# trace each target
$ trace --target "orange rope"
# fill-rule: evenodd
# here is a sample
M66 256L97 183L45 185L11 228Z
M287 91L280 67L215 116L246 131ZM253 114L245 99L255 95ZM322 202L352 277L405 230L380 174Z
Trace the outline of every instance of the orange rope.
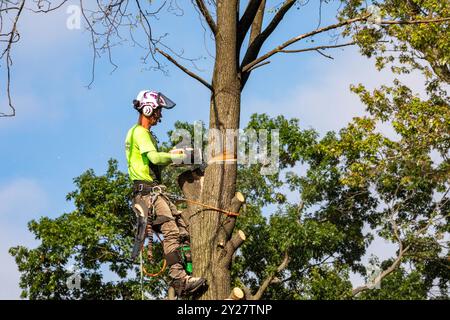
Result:
M166 259L163 259L163 265L161 269L156 273L151 273L147 272L147 271L143 265L142 266L142 270L145 275L149 277L156 277L160 275L165 271L167 264L167 263ZM157 232L156 234L157 238L162 242L162 241ZM141 250L141 254L143 254L144 248L144 246L142 246Z
M227 215L228 216L239 216L239 213L237 213L229 211L224 210L219 208L204 204L203 203L188 199L184 199L184 201L188 202L205 207L216 211L221 212Z
M156 277L162 274L165 270L167 265L167 262L165 258L163 261L163 266L159 272L155 273L151 273L147 272L144 266L142 266L142 270L145 275L149 277Z
M199 205L213 210L224 213L228 216L239 216L239 213L228 211L212 206L204 204L200 202L194 200L188 199L183 198L183 201L189 202L193 204ZM156 277L162 274L165 270L167 266L167 262L165 258L163 261L163 265L161 269L161 270L156 273L148 273L144 266L142 266L142 270L145 275L149 277ZM158 239L162 242L158 234L156 232ZM142 247L142 252L144 249L144 247Z

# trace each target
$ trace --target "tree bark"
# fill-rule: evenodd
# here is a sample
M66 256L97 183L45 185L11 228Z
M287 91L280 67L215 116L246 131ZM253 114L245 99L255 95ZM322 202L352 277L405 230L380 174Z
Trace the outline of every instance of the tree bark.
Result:
M249 46L251 45L256 38L261 32L264 18L264 13L266 4L266 0L261 1L261 2L256 15L252 23L249 41Z
M225 134L227 129L238 129L240 118L240 81L238 71L237 27L238 13L238 0L222 0L217 2L216 57L221 57L215 61L214 73L212 82L214 90L211 97L209 129L219 129L222 138L216 140L209 138L209 146L225 145ZM208 289L199 299L226 299L230 293L230 266L223 263L225 246L219 246L220 239L226 239L225 231L222 226L227 217L223 214L213 210L202 208L198 208L192 213L190 221L194 275L204 277L208 280ZM202 203L222 209L229 209L235 193L237 166L236 162L215 162L207 166L204 174L203 185L199 198ZM236 155L236 143L234 143L232 153Z

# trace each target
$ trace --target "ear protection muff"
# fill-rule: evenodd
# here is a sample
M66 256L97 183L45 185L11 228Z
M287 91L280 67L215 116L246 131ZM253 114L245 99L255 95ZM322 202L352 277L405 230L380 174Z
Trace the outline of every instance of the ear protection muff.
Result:
M152 115L154 109L153 109L151 105L147 105L143 107L141 111L144 116L148 116L147 117Z
M134 109L135 109L140 113L146 116L151 116L154 110L151 105L146 105L142 107L141 108L141 104L137 99L133 100L133 105Z

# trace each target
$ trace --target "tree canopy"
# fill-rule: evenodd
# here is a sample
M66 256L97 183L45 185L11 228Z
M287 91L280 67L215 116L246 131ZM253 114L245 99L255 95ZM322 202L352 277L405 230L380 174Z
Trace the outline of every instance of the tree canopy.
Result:
M232 272L234 285L246 288L248 298L293 299L350 299L361 290L357 298L387 298L402 299L431 297L436 294L436 286L440 289L438 297L447 297L448 293L448 214L449 167L445 152L449 144L448 127L450 117L448 105L435 105L411 96L411 92L401 87L394 88L375 103L371 94L359 87L354 89L371 108L371 116L356 119L338 133L330 132L321 139L313 129L301 130L296 119L271 118L263 114L253 116L246 128L278 128L280 132L280 166L285 170L274 176L260 176L258 166L240 166L238 178L240 189L248 198L236 226L250 236L233 259ZM118 172L116 160L111 160L106 174L97 176L91 169L74 179L76 190L68 194L67 199L74 202L76 209L55 219L43 218L29 223L29 228L42 243L36 248L14 247L10 251L15 257L22 275L21 284L25 297L34 298L132 299L141 297L138 268L128 260L132 243L132 213L129 208L130 187L126 174ZM399 245L396 257L378 263L385 273L379 291L352 287L349 276L352 271L366 276L366 267L360 262L375 235ZM149 296L163 298L167 279L161 277L146 279L144 290ZM375 123L387 117L391 120L400 139L392 140L375 131ZM83 277L80 290L67 288L66 279L71 274L67 267L72 262ZM401 107L388 97L398 90L403 92ZM111 281L102 275L107 267L119 280ZM287 201L290 190L300 197L298 204ZM433 149L445 159L435 163L430 154ZM308 168L305 175L297 173L300 162ZM155 264L148 269L156 271L162 266ZM177 123L177 128L187 128L187 124ZM165 170L168 175L177 174L172 170ZM161 258L161 250L157 248L157 257ZM436 122L430 127L430 119Z

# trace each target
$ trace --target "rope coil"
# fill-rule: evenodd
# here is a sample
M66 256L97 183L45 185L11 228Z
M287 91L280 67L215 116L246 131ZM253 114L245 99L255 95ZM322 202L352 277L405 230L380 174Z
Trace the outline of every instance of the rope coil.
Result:
M146 275L144 276L151 277L156 277L162 274L165 270L167 266L167 262L166 259L163 259L163 265L161 269L159 271L155 273L151 273L146 270L143 264L142 262L141 264L141 272ZM153 262L153 253L148 251L147 254L147 258L149 262ZM152 243L153 245L153 239L149 240L151 239L149 238L148 250L152 250L153 248ZM156 235L161 243L162 243L162 241L160 237L156 232ZM144 246L142 246L141 253L141 258L144 250ZM147 229L147 231L151 228L150 224ZM150 233L152 238L154 233Z

